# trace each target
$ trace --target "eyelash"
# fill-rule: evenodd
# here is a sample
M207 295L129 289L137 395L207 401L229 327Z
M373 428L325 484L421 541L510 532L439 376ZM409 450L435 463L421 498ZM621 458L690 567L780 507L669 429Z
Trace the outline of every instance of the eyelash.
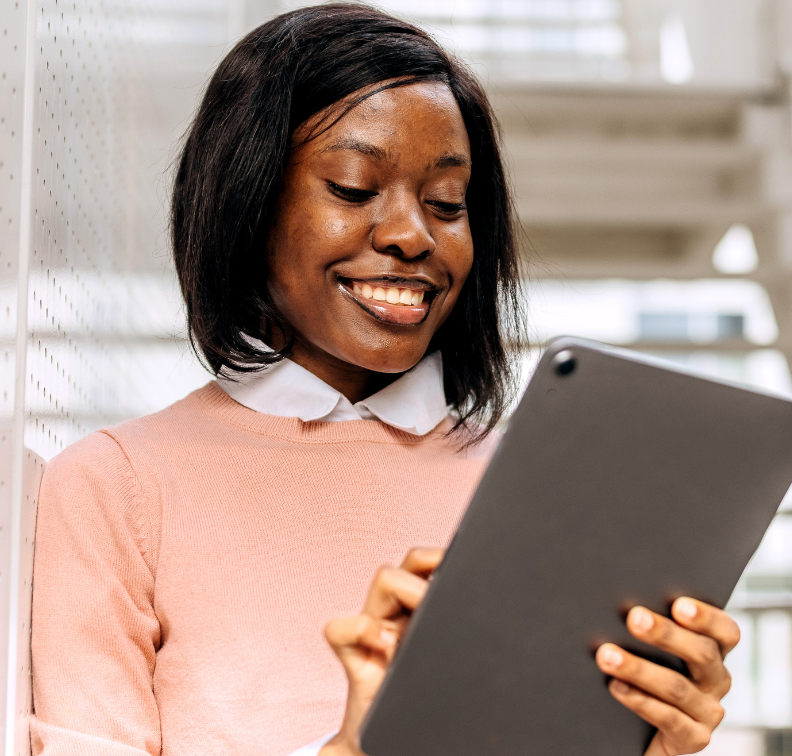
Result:
M331 189L336 195L350 202L361 203L375 196L377 193L364 190L341 186L332 182L328 182Z
M357 203L361 203L377 195L375 192L347 187L330 182L328 182L332 192L343 199L350 202ZM445 215L455 215L466 209L465 203L450 203L434 201L428 203Z
M446 215L455 215L467 209L465 203L447 203L434 201L434 202L427 203L436 208L442 213Z

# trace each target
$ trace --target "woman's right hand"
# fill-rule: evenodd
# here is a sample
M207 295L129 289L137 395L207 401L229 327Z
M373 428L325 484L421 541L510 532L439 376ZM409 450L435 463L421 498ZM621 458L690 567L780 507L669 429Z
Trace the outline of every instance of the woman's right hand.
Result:
M320 756L360 756L359 728L380 686L413 611L420 603L427 590L429 577L442 559L445 550L438 548L416 548L409 552L399 568L384 567L379 570L371 587L362 613L355 616L333 619L325 628L326 638L344 666L349 685L345 715L339 733L321 749Z

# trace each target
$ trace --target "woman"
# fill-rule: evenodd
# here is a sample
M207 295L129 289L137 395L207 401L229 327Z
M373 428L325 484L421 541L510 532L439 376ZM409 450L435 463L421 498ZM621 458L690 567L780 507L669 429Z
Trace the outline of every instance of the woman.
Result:
M446 544L491 452L488 434L502 415L509 393L503 318L517 320L517 267L511 208L489 105L472 76L418 29L365 7L338 5L304 9L277 18L242 39L213 76L184 146L173 193L173 248L193 339L217 380L160 413L91 435L52 460L42 484L37 537L33 630L34 698L33 751L48 754L285 754L334 730L313 746L324 754L358 754L357 730L407 621L442 553L436 547L413 550L399 569L376 567L396 561L413 544ZM679 600L669 620L636 607L627 619L633 635L686 659L691 680L606 644L596 655L617 699L659 728L648 754L666 756L700 750L723 715L719 702L729 686L722 656L737 642L737 627L723 612L691 600ZM348 696L343 674L321 634L328 618L341 615L325 631L348 676Z

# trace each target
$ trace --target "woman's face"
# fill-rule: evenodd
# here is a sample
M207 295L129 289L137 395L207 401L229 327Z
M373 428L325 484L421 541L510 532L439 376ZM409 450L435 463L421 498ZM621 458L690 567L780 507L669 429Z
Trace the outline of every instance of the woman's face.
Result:
M335 373L400 373L414 366L423 357L435 332L452 311L473 262L473 247L465 202L471 168L470 145L460 109L447 85L424 82L382 91L363 101L318 137L295 149L287 169L267 249L269 290L275 304L297 338L292 358L333 385ZM298 145L305 134L305 128L294 136Z

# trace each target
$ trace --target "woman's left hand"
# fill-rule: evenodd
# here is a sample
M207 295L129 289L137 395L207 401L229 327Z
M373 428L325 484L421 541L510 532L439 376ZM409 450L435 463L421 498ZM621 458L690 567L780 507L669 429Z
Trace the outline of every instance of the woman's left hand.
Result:
M612 677L610 692L620 702L659 729L646 752L646 756L677 756L699 752L709 744L711 735L723 718L724 712L720 702L730 688L732 678L724 665L724 658L739 641L740 631L735 621L721 610L690 598L679 598L672 605L672 620L641 607L633 607L627 617L627 627L634 637L680 658L686 662L690 677L638 657L612 644L604 644L597 649L596 660L601 670Z

